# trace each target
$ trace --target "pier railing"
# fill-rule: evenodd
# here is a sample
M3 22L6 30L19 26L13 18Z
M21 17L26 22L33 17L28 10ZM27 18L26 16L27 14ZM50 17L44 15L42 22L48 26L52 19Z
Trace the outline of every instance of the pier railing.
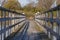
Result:
M17 31L17 29L21 28L20 27L20 23L24 21L26 20L24 19L26 19L24 14L16 12L17 11L13 11L2 7L0 7L0 40L3 40L13 33Z
M46 11L35 16L35 20L46 29L47 33L47 35L48 35L50 39L55 40L60 40L60 5L57 6Z

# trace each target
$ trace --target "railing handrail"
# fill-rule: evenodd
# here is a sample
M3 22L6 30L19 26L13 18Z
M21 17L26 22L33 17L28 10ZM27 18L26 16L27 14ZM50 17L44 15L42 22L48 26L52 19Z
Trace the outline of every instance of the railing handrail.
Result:
M13 11L11 10L0 6L0 10L3 11L11 12L12 13L20 15L24 15L24 14L16 12L17 11Z
M47 10L48 11L46 11L42 13L46 13L54 11L60 10L60 5L59 5L55 7Z
M38 18L38 13L35 19L37 19L36 21L38 20L39 23L39 20L44 22L41 22L42 24L38 23L41 25L46 29L47 32L50 32L50 34L57 38L56 39L60 40L60 30L59 29L60 29L60 14L59 13L60 12L60 5L57 6L53 8L50 9L40 14ZM56 11L57 14L55 16L53 12L55 12ZM57 27L55 27L56 29L54 29L55 23ZM51 28L50 28L51 25ZM42 14L44 14L42 15ZM43 15L45 15L43 16ZM57 31L55 32L55 31ZM40 16L41 15L41 16ZM49 24L50 23L50 24ZM42 24L43 24L43 25ZM48 26L49 26L49 27ZM57 29L57 30L56 30ZM47 34L48 34L48 33Z
M12 20L17 19L21 19L26 17L14 17L10 18L12 17L8 17L6 18L0 18L0 22L3 21Z
M56 18L57 19L47 18L37 18L35 19L43 20L48 22L49 21L53 23L53 22L57 22L55 23L60 24L60 19Z

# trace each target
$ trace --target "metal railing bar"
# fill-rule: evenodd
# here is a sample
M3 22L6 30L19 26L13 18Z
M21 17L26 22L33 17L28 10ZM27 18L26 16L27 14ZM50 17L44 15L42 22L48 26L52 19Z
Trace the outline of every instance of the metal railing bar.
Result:
M53 22L57 22L55 23L60 24L60 19L56 18L57 19L47 18L37 18L35 19L46 21L48 22L49 21L53 23Z
M0 10L3 11L7 12L5 11L10 12L14 14L23 15L25 15L20 13L19 13L15 11L12 11L3 7L0 6Z
M0 18L0 22L3 21L12 20L17 19L21 19L26 17L11 17L13 18L9 17L7 18Z
M60 5L59 5L55 7L50 9L49 10L44 12L45 13L52 12L53 11L57 11L58 10L59 12L60 8Z

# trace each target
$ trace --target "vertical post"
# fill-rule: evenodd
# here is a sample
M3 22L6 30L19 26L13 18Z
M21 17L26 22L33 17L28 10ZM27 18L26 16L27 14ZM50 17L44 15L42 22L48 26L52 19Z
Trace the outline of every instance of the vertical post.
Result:
M45 13L45 26L47 26L47 23L46 18L48 18L48 13ZM48 34L48 29L47 31L47 36Z
M16 27L12 27L12 32L14 32L15 28ZM13 25L14 23L15 25L15 21L13 20L11 20ZM14 14L12 12L12 17L14 17Z
M45 18L44 22L45 20L45 26L46 24L46 14L48 13L45 13ZM48 36L48 32L47 30L47 34Z
M10 25L12 25L12 20L10 20ZM12 32L12 27L10 30L10 35ZM12 17L12 15L13 14L9 13L10 17Z
M48 24L49 28L51 28L52 27L51 22L50 18L51 20L52 16L52 15L49 11L48 14L48 21L49 19ZM51 39L51 33L49 31L48 34L49 39Z
M4 39L6 36L6 29L5 31L6 27L6 21L4 21L4 31L5 29L4 35ZM7 18L6 17L6 11L4 11L3 14L4 18ZM6 20L7 19L5 19L5 20Z
M53 28L52 26L53 31L57 33L57 26L56 22L53 22ZM56 12L58 11L54 11L52 12L53 14L53 19L55 19L57 18L57 13ZM58 39L54 36L52 36L52 40L56 40ZM56 15L55 16L55 14L56 14ZM56 20L54 20L54 21L55 21Z
M0 26L2 32L2 20L0 23L1 23L0 25L1 27ZM0 15L2 19L2 12L0 12L1 15ZM1 36L1 40L2 40L2 33L0 34ZM1 11L1 10L0 9L0 11Z
M57 10L57 19L60 20L60 10ZM56 24L58 25L58 26L57 30L59 31L57 31L60 36L60 24ZM60 38L57 38L57 40L60 40Z
M0 19L1 17L1 9L0 11ZM0 23L0 31L1 29L1 21ZM0 40L1 40L1 33L0 35Z
M3 36L1 36L2 40L4 40L4 33L0 34ZM3 28L3 20L1 23L1 31ZM3 18L4 14L3 16L3 11L1 9L1 15L2 13L1 18Z
M17 26L14 26L14 30L15 32L15 27ZM14 21L14 25L15 23L16 18ZM13 14L15 18L15 16L17 15Z
M8 17L12 17L11 13L8 12ZM12 24L10 19L9 21L8 19L9 23L8 25L10 26ZM9 29L9 36L11 33L11 29ZM10 8L9 9L10 11Z
M10 29L8 29L8 35L10 35ZM8 21L8 27L10 24L8 19ZM9 12L7 16L8 16L9 19Z
M53 21L52 21L53 20L53 12L51 11L50 17L52 19L51 21L51 29L53 30ZM53 39L53 36L51 35L51 40ZM51 33L50 33L51 34Z

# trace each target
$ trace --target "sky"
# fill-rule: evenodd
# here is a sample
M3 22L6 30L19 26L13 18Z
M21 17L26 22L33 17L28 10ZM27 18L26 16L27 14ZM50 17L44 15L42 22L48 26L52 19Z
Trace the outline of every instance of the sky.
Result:
M17 0L20 2L21 6L24 6L28 4L29 3L28 0Z
M3 1L4 0L0 0L0 7L1 5Z
M22 7L26 5L32 1L36 3L38 1L34 0L18 0L20 3ZM1 7L2 0L0 0L0 5Z
M18 0L20 3L22 7L26 5L32 1L36 3L38 1L34 0L29 0L31 1L25 0Z

